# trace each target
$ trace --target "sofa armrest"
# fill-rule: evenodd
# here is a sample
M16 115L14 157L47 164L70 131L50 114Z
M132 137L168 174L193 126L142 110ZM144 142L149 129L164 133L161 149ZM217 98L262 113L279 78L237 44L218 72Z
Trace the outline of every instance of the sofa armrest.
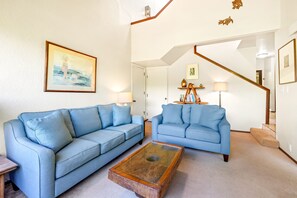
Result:
M10 174L12 181L29 197L54 197L55 189L55 155L52 150L33 142L27 138L25 134L25 130L23 124L20 120L14 120L4 123L4 131L5 135L6 149L7 157L12 160L18 164L18 168Z
M227 117L224 117L219 124L219 130L221 137L221 153L224 154L229 155L230 153L230 125L226 118Z
M158 132L158 125L160 125L161 124L163 119L162 114L160 114L158 115L153 117L152 120L152 140L156 141L158 140L157 136Z
M133 115L132 118L132 123L141 125L141 126L142 134L141 132L142 136L142 140L144 137L144 120L143 116L137 115Z

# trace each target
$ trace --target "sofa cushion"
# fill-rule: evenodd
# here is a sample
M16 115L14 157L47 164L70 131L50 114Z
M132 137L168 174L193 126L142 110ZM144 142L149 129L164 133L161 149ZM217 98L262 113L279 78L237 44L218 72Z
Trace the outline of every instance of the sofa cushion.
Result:
M189 125L190 124L160 124L158 127L158 133L160 134L172 136L184 138L185 137L185 133L186 129Z
M102 127L103 128L105 128L113 125L113 106L116 104L111 104L107 105L99 105L98 108L101 121Z
M202 113L199 124L206 127L210 128L216 131L218 131L218 125L219 123L222 119L225 114L225 109L220 107L216 105L204 105L203 110L202 108Z
M140 133L141 133L141 125L137 124L124 124L126 125L122 125L113 127L109 127L106 129L110 130L119 131L124 133L125 135L125 139L127 140L131 138Z
M56 154L56 179L57 179L63 176L79 167L100 155L100 149L99 144L94 142L78 138L75 138L73 141L57 153Z
M98 130L101 129L101 122L99 116L97 107L90 107L86 108L82 108L74 109L69 110L75 131L76 135L76 137L80 137L81 136Z
M103 154L109 151L119 145L125 141L125 136L123 132L121 132L110 130L104 129L85 135L80 137L83 139L89 140L94 142L99 143L100 147L101 154Z
M64 119L62 113L58 111L56 111L42 118L37 118L30 120L29 120L25 123L35 132L35 136L38 143L48 148L52 149L55 153L61 149L72 141L72 137L64 122Z
M182 108L182 119L184 123L190 123L191 106L192 105L186 104L184 104Z
M220 136L219 132L214 130L210 128L205 127L197 124L192 124L187 128L186 133L186 138L202 141L214 143L220 143Z
M190 123L193 124L198 124L200 123L200 119L202 114L202 109L207 105L192 104L194 105L191 105L190 119Z
M173 104L169 104L167 105L162 105L163 110L162 113L163 119L162 123L165 124L183 124L182 115L182 105Z
M69 113L70 112L66 109L61 109L59 110L48 111L42 112L26 112L19 115L18 117L24 124L27 137L32 140L32 141L37 143L37 139L36 139L34 130L33 130L25 123L29 120L31 120L37 118L42 118L53 113L54 112L58 111L62 113L64 120L65 123L68 129L72 136L73 137L75 137L75 134L71 119Z
M120 106L114 105L113 108L113 126L123 125L124 124L128 124L132 122L132 117L130 113L131 109L131 107L129 106Z

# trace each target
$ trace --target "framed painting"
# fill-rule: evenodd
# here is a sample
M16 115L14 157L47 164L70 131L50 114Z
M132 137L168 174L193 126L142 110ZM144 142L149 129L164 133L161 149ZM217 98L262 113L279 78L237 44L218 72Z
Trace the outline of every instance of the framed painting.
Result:
M293 39L278 50L278 54L279 72L279 84L284 84L296 82L296 39Z
M97 58L62 46L48 41L46 41L46 57L45 80L45 85L44 92L77 92L96 93L96 76Z
M191 65L187 65L186 72L186 79L198 79L198 71L199 73L198 68L198 64L189 64Z

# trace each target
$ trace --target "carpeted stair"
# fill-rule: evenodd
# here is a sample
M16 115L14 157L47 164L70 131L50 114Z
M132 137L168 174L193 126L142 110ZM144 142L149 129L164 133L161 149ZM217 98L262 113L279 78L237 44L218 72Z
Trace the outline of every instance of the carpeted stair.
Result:
M279 148L279 141L275 139L271 134L270 136L270 132L264 129L256 128L251 128L250 131L252 135L261 145L273 148Z

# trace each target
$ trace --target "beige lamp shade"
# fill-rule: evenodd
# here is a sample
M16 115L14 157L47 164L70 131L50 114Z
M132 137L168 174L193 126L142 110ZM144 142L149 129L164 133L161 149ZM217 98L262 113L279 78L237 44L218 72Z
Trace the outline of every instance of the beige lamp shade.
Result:
M132 93L130 92L120 92L122 93L118 93L118 103L131 103L133 101L132 97Z
M228 83L226 82L214 82L214 85L213 90L216 91L228 91Z

